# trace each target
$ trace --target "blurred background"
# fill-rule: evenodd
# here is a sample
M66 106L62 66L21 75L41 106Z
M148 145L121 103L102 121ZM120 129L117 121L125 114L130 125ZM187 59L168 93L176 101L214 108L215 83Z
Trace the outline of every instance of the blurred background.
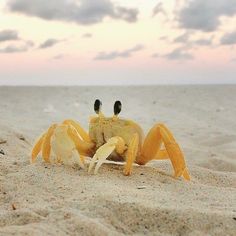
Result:
M146 1L141 0L40 0L0 0L0 85L127 85L150 84L231 84L236 82L236 52L235 48L236 40L236 0L175 0L167 0L163 1L153 0Z

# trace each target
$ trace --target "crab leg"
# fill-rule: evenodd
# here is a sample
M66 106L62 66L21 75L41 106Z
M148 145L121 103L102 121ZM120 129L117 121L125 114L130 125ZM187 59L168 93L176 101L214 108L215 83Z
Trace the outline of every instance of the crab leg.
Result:
M58 155L57 154L56 159L57 163L63 163L62 158Z
M139 164L144 164L153 159L166 159L166 157L161 158L161 157L165 151L160 152L160 148L162 143L163 142L167 152L170 159L175 172L174 177L178 177L183 175L183 176L186 180L190 180L190 177L188 173L184 158L184 156L179 146L176 142L172 134L167 127L163 124L157 124L150 130L144 142L142 150L140 157L138 157L136 162ZM160 154L159 158L158 154Z
M166 149L162 149L158 151L157 154L154 159L157 160L169 159L168 153Z
M68 125L68 134L72 139L75 144L76 147L79 152L81 156L89 154L92 150L94 146L94 145L95 144L90 141L85 141L81 139L79 134L77 130L74 126L70 125Z
M50 126L46 134L42 144L42 156L45 161L46 162L50 162L49 157L50 159L51 145L51 138L55 129L57 126L57 124L52 124L54 125Z
M85 166L83 160L79 154L77 150L73 150L72 152L72 156L77 164L83 169L85 169Z
M83 165L85 165L85 156L84 155L80 155L80 159L81 159Z
M125 148L125 144L124 140L120 137L112 137L103 145L99 148L97 150L90 163L88 171L90 173L95 164L96 161L98 161L94 171L95 175L98 171L98 170L100 167L111 153L116 149L116 151L120 154L122 154L124 152Z
M167 150L167 152L169 156L172 163L173 167L175 171L175 177L183 176L186 180L190 180L190 177L188 173L184 157L182 150L181 150L179 145L176 142L172 134L168 128L163 124L161 124L160 127L161 127L160 131L162 135L163 140Z
M66 120L62 123L65 124L66 124L74 127L83 140L87 142L91 142L91 140L89 136L86 131L82 128L78 122L71 120Z
M34 163L37 157L37 156L41 150L42 146L42 144L46 135L46 133L45 133L41 135L39 139L38 139L34 145L34 146L31 153L31 162Z
M130 175L132 170L132 166L134 162L138 152L139 141L139 137L138 134L135 134L131 140L131 141L128 148L127 153L126 160L126 164L124 170L124 175Z

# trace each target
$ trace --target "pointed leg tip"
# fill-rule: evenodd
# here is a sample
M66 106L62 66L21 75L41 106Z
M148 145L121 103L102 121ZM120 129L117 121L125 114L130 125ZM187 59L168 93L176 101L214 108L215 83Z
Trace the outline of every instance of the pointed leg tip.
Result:
M188 176L183 175L185 176L183 176L185 180L190 181L191 179L191 178L188 174Z
M90 165L87 172L90 173L91 173L92 167Z
M86 167L83 165L79 164L79 167L84 170L86 170Z
M185 180L190 181L191 178L188 172L187 168L185 168L185 170L183 172L183 176Z
M101 166L96 166L94 172L94 174L97 174L100 167Z
M182 176L184 179L184 180L189 181L191 180L189 175L184 173L178 173L174 175L175 180L176 179Z
M130 176L131 175L131 171L125 170L124 169L123 174L126 176Z

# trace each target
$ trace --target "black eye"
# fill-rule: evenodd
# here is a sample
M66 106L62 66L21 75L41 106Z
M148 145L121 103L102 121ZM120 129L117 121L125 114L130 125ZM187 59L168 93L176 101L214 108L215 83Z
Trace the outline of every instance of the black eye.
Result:
M102 106L102 102L98 99L96 99L94 105L94 110L98 115L100 111Z
M122 105L120 101L116 101L114 105L114 114L117 115L121 112L121 109Z

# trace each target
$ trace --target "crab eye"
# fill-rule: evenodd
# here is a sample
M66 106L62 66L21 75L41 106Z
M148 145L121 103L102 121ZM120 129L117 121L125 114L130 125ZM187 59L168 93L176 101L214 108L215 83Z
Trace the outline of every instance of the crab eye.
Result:
M121 109L122 105L120 101L116 101L114 105L114 114L117 115L121 112Z
M96 99L94 105L94 110L98 115L100 111L102 106L102 102L98 99Z

